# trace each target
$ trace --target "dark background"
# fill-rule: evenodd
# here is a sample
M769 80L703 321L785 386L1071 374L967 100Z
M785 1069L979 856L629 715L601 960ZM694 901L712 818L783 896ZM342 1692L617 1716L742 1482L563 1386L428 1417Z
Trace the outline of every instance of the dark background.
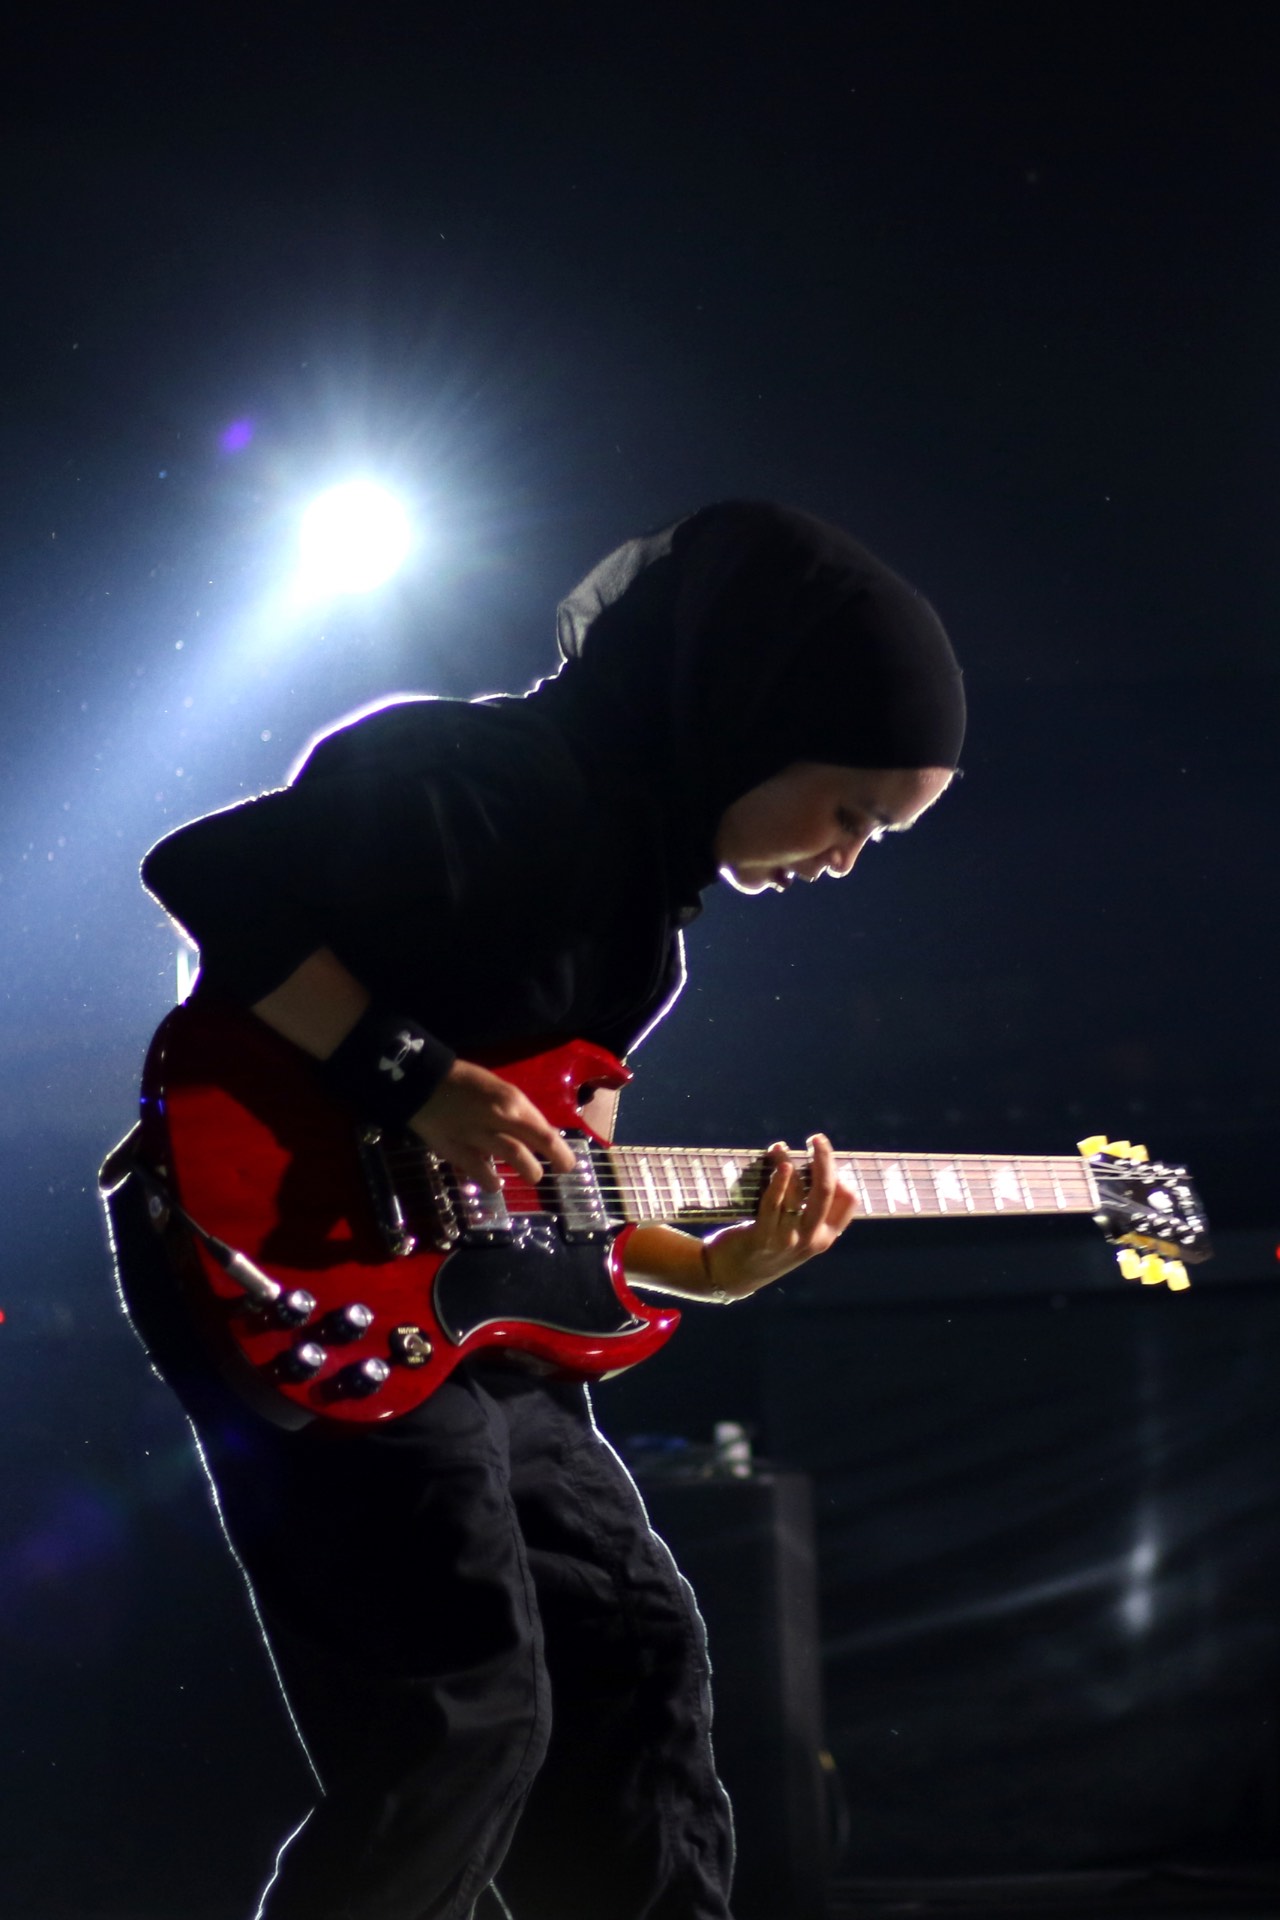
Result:
M4 163L0 181L0 1128L4 1149L0 1361L9 1471L0 1480L0 1916L234 1920L308 1794L175 1413L117 1317L92 1180L100 1152L128 1126L145 1041L174 994L174 933L135 881L140 852L171 824L280 780L315 729L388 691L520 688L553 666L553 604L609 546L718 496L778 497L847 524L935 601L967 668L972 715L963 782L915 834L869 853L851 885L752 901L714 891L691 936L687 997L638 1058L623 1138L749 1142L824 1126L846 1146L1068 1151L1082 1132L1134 1135L1196 1171L1221 1250L1188 1296L1125 1289L1089 1230L849 1237L837 1256L731 1316L696 1312L663 1357L598 1396L609 1430L706 1437L715 1418L748 1419L763 1453L817 1476L829 1739L853 1810L847 1873L990 1874L1274 1859L1280 1806L1275 1255L1279 1230L1274 868L1280 426L1275 23L1270 5L892 4L502 8L272 8L267 23L170 6L10 13L0 65ZM416 563L388 592L304 616L282 606L299 511L320 486L365 466L405 492L427 533Z

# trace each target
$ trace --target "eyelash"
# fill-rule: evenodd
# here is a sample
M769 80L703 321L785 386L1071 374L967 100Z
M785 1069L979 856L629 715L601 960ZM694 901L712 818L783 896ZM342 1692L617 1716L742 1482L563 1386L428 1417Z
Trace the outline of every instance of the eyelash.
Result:
M837 808L836 815L838 823L842 831L853 834L861 831L860 819L852 812L843 808ZM868 840L878 842L886 831L882 825L876 824L867 835Z

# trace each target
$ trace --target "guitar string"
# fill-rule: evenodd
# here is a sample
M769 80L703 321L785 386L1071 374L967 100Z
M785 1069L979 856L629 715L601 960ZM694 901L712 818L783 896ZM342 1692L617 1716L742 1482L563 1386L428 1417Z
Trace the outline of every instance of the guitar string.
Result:
M896 1189L880 1183L861 1183L854 1196L870 1211L878 1204L891 1211L940 1212L1028 1210L1074 1211L1095 1208L1097 1203L1091 1191L1081 1183L1073 1193L1054 1180L1024 1182L1015 1194L993 1185L954 1192L922 1191L920 1187ZM766 1192L766 1183L745 1179L727 1191L704 1193L677 1183L601 1181L583 1187L583 1197L596 1193L605 1204L614 1201L641 1206L647 1214L656 1214L670 1203L682 1212L730 1212L745 1207L754 1212ZM440 1184L454 1203L476 1198L477 1185L450 1175L433 1177L423 1171L423 1185ZM560 1193L561 1206L572 1203L573 1195ZM537 1191L521 1181L516 1190Z
M905 1206L891 1204L887 1180L870 1156L838 1155L836 1165L854 1173L862 1192L857 1195L868 1214L880 1211L897 1216L958 1217L966 1213L1040 1212L1059 1213L1090 1211L1097 1205L1081 1162L1066 1156L1000 1157L999 1171L1013 1171L1019 1187L1015 1196L991 1177L995 1156L971 1155L941 1156L917 1154L885 1158L889 1166L904 1158L914 1163L914 1172L926 1171L935 1193L922 1195L915 1182L904 1186ZM700 1149L611 1149L600 1152L644 1152L648 1158L686 1161L681 1175L658 1166L647 1180L634 1172L597 1173L593 1188L606 1208L613 1202L650 1220L677 1215L706 1217L755 1213L769 1176L757 1166L747 1168L721 1201L714 1188L725 1179L723 1164L739 1164L748 1156ZM427 1186L443 1187L450 1204L464 1207L478 1197L452 1170L430 1169L426 1156L409 1147L385 1151L384 1164L416 1174ZM949 1172L968 1174L957 1197L939 1192L937 1175ZM689 1164L701 1160L703 1184L713 1197L708 1203ZM708 1168L705 1163L709 1157L721 1160L721 1168ZM671 1206L661 1201L664 1186ZM1076 1197L1063 1197L1072 1186ZM985 1185L988 1195L973 1189Z
M895 1153L870 1151L836 1153L837 1165L874 1166L907 1163L929 1167L968 1166L979 1168L994 1167L1017 1170L1084 1171L1085 1163L1075 1155L996 1155L965 1153ZM597 1155L642 1156L649 1161L671 1159L714 1164L759 1167L765 1158L759 1150L709 1148L645 1147L617 1144L593 1149ZM429 1147L410 1141L383 1150L386 1158L413 1159L431 1154ZM791 1157L802 1168L812 1167L811 1155L797 1153Z
M1076 1178L1086 1178L1086 1164L1075 1156L1002 1156L971 1154L899 1154L847 1153L835 1155L837 1167L878 1176L881 1165L887 1169L904 1164L927 1171L953 1169L986 1173L992 1169L1050 1179L1060 1174ZM700 1163L704 1171L722 1179L724 1166L744 1167L748 1176L759 1178L762 1158L759 1151L615 1146L597 1149L598 1154L612 1156L642 1156L651 1164L671 1160ZM429 1160L432 1150L411 1144L382 1150L387 1164L415 1164ZM792 1160L801 1173L812 1171L812 1157L796 1154ZM641 1176L627 1174L633 1182Z
M1071 1156L901 1155L844 1154L836 1156L836 1170L850 1172L860 1179L886 1180L894 1168L933 1178L952 1172L989 1179L1012 1173L1017 1178L1046 1182L1059 1178L1086 1182L1089 1174L1083 1162ZM709 1149L661 1149L617 1148L597 1150L609 1156L604 1169L594 1160L598 1180L642 1188L646 1175L629 1162L641 1155L653 1178L666 1178L669 1163L674 1163L687 1178L721 1180L730 1177L764 1186L773 1169L762 1165L760 1154ZM383 1160L389 1166L427 1166L431 1158L428 1148L411 1145L384 1149ZM796 1156L794 1164L801 1175L812 1174L813 1160L808 1156ZM728 1166L741 1171L727 1177ZM572 1174L545 1177L572 1178Z

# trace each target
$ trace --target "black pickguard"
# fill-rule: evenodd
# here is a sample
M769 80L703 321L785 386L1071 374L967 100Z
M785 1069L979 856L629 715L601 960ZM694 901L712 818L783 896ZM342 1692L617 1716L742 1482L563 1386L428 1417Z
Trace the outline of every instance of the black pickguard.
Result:
M513 1216L511 1236L492 1244L465 1242L448 1255L435 1277L431 1302L443 1333L456 1345L490 1322L515 1320L556 1331L600 1337L630 1334L644 1325L620 1302L610 1275L610 1241L566 1242L553 1219L542 1216Z

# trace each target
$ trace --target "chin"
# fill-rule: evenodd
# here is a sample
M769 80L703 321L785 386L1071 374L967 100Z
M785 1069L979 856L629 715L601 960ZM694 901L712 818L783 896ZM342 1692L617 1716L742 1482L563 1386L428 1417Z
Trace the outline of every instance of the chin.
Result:
M773 884L773 869L761 872L750 869L738 869L728 866L722 866L719 871L721 877L735 890L745 895L756 896L770 889Z

